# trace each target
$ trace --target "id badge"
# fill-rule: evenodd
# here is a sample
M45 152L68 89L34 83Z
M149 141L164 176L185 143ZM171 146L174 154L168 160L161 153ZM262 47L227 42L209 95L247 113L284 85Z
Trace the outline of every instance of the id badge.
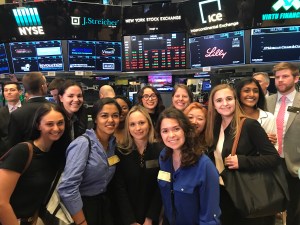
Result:
M116 155L114 155L108 158L108 162L109 166L112 166L116 164L120 161L120 158Z
M156 160L147 160L145 163L146 168L149 169L154 168L158 168L159 166L158 159L154 159Z
M167 182L171 182L171 173L164 171L160 170L158 174L158 177L156 177L160 180L167 181Z

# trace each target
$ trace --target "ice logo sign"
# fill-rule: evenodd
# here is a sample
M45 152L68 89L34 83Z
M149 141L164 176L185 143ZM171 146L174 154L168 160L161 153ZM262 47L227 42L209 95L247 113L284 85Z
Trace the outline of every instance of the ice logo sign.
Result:
M295 10L298 10L300 7L300 0L279 0L271 7L276 11L278 11L282 6L285 10L289 10L292 7L294 7Z
M223 16L221 12L211 14L206 17L204 14L203 6L204 8L206 4L210 4L213 3L217 4L218 10L219 11L221 11L221 4L220 0L207 0L197 3L199 4L199 8L201 17L202 24L207 23L207 19L209 23L214 22L221 21Z
M37 8L25 8L21 7L12 10L17 24L18 26L19 34L23 36L32 35L44 35L43 27L39 16Z

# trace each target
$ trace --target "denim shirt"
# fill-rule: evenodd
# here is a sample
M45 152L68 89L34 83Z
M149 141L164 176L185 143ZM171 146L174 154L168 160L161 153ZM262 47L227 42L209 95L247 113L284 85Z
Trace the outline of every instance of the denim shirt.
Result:
M91 150L89 150L89 143L86 137L80 136L73 141L68 147L66 153L66 165L63 172L61 181L58 187L58 192L63 202L71 215L75 214L81 210L83 205L81 196L94 196L106 192L107 187L115 172L115 165L109 167L108 158L115 155L116 142L114 136L111 137L109 141L108 151L106 152L97 137L93 129L86 129L85 135L89 137L91 141Z

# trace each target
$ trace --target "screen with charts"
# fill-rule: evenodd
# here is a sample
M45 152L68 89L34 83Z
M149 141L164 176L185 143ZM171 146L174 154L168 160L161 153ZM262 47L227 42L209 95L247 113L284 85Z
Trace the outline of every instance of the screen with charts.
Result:
M94 41L70 40L68 42L68 55L69 61L68 66L69 71L121 71L122 69L121 46L121 42Z
M16 73L24 73L34 71L39 71L43 72L52 71L64 71L63 55L62 54L61 41L57 40L50 40L48 41L43 41L21 42L16 42L10 43L10 50L14 71Z
M9 73L10 72L9 67L7 56L5 48L5 46L2 42L0 45L0 74L7 73Z
M185 34L181 33L171 33L169 34L140 35L130 36L124 36L124 47L125 69L127 71L159 70L184 69L186 68L186 47Z
M267 28L251 29L251 52L250 63L263 63L285 61L300 61L300 26L292 26L288 27L275 27Z
M239 64L245 64L245 52L244 35L244 31L233 31L235 32L230 32L190 38L189 39L190 58L191 68L196 68L212 66L228 65Z

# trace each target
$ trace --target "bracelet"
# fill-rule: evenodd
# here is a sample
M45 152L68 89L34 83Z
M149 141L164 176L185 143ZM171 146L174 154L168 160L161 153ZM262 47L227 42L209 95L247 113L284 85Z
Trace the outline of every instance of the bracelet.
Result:
M86 219L83 220L83 221L75 225L80 225L84 223L85 221L86 223Z

